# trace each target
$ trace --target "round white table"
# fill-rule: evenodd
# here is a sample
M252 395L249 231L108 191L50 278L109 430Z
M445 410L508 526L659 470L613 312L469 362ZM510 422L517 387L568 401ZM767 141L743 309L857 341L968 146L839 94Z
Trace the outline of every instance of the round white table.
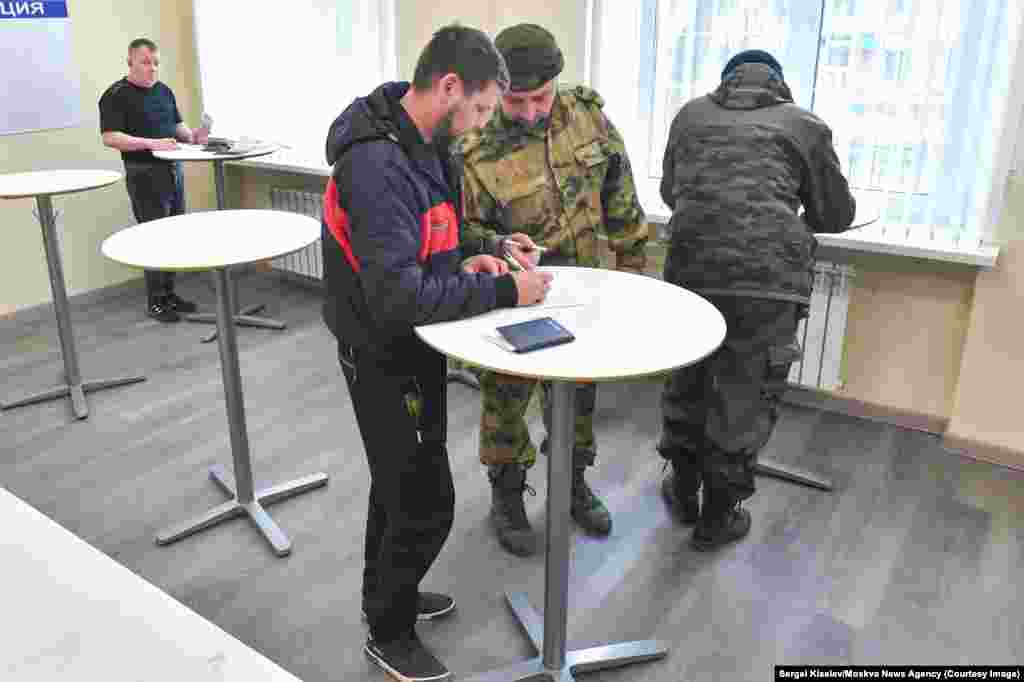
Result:
M259 143L243 151L232 151L216 152L203 150L204 145L179 144L179 148L175 150L153 152L154 157L168 161L183 162L208 162L213 163L217 204L218 210L226 210L226 189L224 163L228 161L234 161L268 155L278 150L281 146L273 143ZM232 318L237 325L282 330L287 326L283 321L258 316L254 314L264 308L264 304L252 304L247 306L236 308ZM216 314L206 313L188 313L183 316L187 321L202 323L216 323ZM216 330L200 340L205 343L218 338ZM237 282L233 282L234 300L239 303Z
M214 465L209 475L232 499L194 518L161 531L156 538L158 544L165 545L243 514L248 516L279 557L291 552L291 543L263 507L327 484L327 474L318 473L255 491L246 425L235 328L232 322L234 306L230 267L285 255L302 249L320 238L320 226L317 220L296 213L260 210L226 210L184 214L135 225L110 236L102 244L102 252L111 259L129 265L155 270L184 271L213 270L216 285L219 346L234 469L234 482L222 465Z
M64 397L70 395L75 416L79 419L87 418L89 412L85 394L145 380L145 376L137 376L82 382L70 317L52 200L52 196L79 192L107 186L119 182L123 175L115 171L94 169L77 170L51 170L0 175L0 199L36 198L46 256L64 366L64 383L48 390L0 405L4 410L16 407Z
M569 559L571 470L575 383L631 379L661 373L698 362L716 350L725 338L726 323L715 307L697 294L653 278L608 270L570 267L547 267L555 275L547 301L539 305L495 311L469 319L417 327L416 332L428 344L448 356L501 373L552 381L552 431L549 435L546 560L543 622L523 593L506 593L508 603L540 656L500 670L482 674L473 680L525 680L542 674L559 681L571 680L574 673L592 671L662 658L668 651L654 640L619 643L566 652L566 636ZM557 320L577 337L567 344L518 355L500 345L495 328L503 325L546 316Z

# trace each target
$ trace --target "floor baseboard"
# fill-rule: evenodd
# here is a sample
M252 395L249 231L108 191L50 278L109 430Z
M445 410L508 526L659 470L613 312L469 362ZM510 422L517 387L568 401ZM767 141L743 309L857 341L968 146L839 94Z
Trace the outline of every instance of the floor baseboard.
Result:
M884 423L900 427L942 436L948 427L949 418L881 405L798 386L791 386L782 398L784 402L805 407L823 410Z
M972 439L949 435L945 435L941 441L944 448L961 456L994 464L1020 471L1024 471L1024 453L1007 447L983 442Z

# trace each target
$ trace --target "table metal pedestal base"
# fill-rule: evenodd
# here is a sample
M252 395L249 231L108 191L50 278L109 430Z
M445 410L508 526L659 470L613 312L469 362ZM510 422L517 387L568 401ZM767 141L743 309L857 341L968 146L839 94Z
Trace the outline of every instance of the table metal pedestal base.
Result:
M325 473L318 473L257 491L253 502L243 503L238 501L233 480L225 468L219 464L211 467L210 476L226 494L232 497L230 501L215 507L197 517L168 528L158 533L156 541L160 545L166 545L203 530L246 514L271 546L277 556L287 556L291 551L291 542L263 508L279 502L327 484L328 478Z
M50 195L36 196L38 218L40 222L48 267L55 314L64 367L63 383L50 389L6 403L0 404L0 409L4 410L70 396L76 419L84 419L90 416L85 394L144 381L144 375L82 382L70 315L70 307L67 296L56 227L56 216Z
M235 327L232 321L232 312L235 308L234 292L228 267L214 269L217 298L216 320L219 334L219 346L234 470L234 480L220 464L211 468L210 476L232 499L194 518L166 529L157 534L156 541L158 545L165 545L244 514L248 516L269 543L277 556L287 556L291 551L291 542L263 507L327 484L327 474L318 473L260 490L255 490L246 424Z
M140 382L145 380L145 376L133 376L120 378L90 381L72 384L65 383L47 390L0 405L0 409L4 410L70 396L72 401L74 413L77 419L86 419L89 415L89 408L84 394Z
M575 383L553 380L551 395L552 414L551 449L547 458L548 476L546 553L545 562L545 602L543 619L530 605L524 593L510 593L506 595L509 604L534 648L541 656L523 662L467 678L475 682L490 682L528 680L539 682L570 682L576 674L590 672L660 659L667 655L667 649L656 641L647 640L617 643L567 652L566 637L570 541L569 520L574 419Z
M771 460L760 460L755 465L755 474L764 475L826 491L832 491L833 487L831 482L812 473L801 469L784 466Z
M565 664L561 669L548 669L540 656L510 666L469 677L467 682L507 682L523 680L537 681L569 682L575 679L575 675L661 659L667 655L667 649L654 639L609 644L564 652ZM543 625L541 617L528 602L525 593L508 592L506 597L511 608L534 648L539 653L543 648Z
M279 330L286 329L286 323L272 318L255 317L253 314L263 309L266 304L256 304L241 308L232 318L235 324L242 326L258 327ZM189 322L209 323L216 324L216 313L190 313L183 316ZM217 338L219 332L215 330L200 340L204 343L211 342Z

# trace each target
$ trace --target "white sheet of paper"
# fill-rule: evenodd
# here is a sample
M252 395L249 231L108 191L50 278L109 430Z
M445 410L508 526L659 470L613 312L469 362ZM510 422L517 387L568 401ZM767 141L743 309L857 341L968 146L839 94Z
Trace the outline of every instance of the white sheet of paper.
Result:
M556 276L552 281L547 295L543 301L530 307L540 309L549 308L572 307L587 305L593 302L595 293L579 287L577 282L569 278L560 278Z

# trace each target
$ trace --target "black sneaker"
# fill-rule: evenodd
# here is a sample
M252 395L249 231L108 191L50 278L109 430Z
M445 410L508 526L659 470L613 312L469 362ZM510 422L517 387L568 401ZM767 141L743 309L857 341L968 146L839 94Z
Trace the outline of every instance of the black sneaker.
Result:
M421 621L427 621L447 615L455 610L455 602L453 598L444 594L428 592L421 592L418 597L417 606L417 619ZM363 613L363 618L366 619L366 613L364 608Z
M181 313L193 313L197 311L197 305L194 303L181 298L176 293L172 293L165 298L168 307L169 307L176 312Z
M455 610L455 602L453 598L444 594L428 592L420 592L418 596L417 609L417 619L423 621L430 620L448 615Z
M160 302L151 302L147 309L147 315L152 318L165 323L175 322L179 321L180 317L177 311L162 301Z
M401 682L432 682L451 679L451 674L443 664L431 653L426 649L414 632L401 638L383 643L376 643L372 637L368 638L364 650L368 657L390 675Z

